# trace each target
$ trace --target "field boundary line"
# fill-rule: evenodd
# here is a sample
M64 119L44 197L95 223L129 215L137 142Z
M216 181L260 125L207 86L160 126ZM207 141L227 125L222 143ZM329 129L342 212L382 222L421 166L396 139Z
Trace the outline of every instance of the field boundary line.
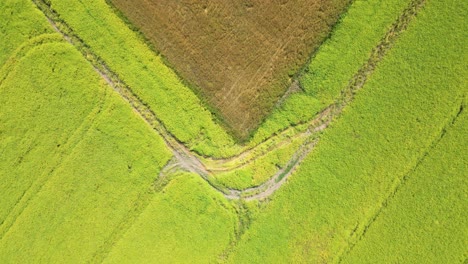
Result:
M198 174L202 178L217 191L222 193L228 199L264 199L279 187L271 182L283 184L306 155L300 153L309 152L310 142L298 148L285 168L281 169L261 185L243 190L238 190L222 186L217 182L210 170L214 170L216 166L223 166L223 163L231 162L236 159L242 159L260 149L258 153L267 153L275 149L278 143L275 139L301 135L302 132L309 138L315 138L335 119L340 115L344 107L352 101L356 92L363 87L369 77L374 71L377 65L382 59L411 19L407 19L406 13L414 11L415 6L410 5L396 21L373 50L368 60L357 72L342 91L340 95L334 102L319 113L315 119L297 125L291 126L261 142L255 146L229 158L217 160L220 164L214 166L209 162L210 158L205 158L190 150L173 135L169 132L151 109L114 73L108 68L104 61L97 56L73 31L44 0L31 0L42 11L54 29L79 50L101 76L136 112L151 128L161 135L167 146L171 149L180 169ZM253 154L240 164L251 162L262 155ZM302 125L306 128L301 131L293 130ZM302 157L295 162L291 162L296 157ZM293 129L292 135L287 134ZM266 149L261 148L266 144Z
M56 152L53 159L54 163L45 168L42 173L38 176L24 192L6 216L4 220L0 225L0 241L4 240L3 239L14 225L19 217L23 214L24 210L28 207L30 202L41 190L54 174L55 170L59 168L71 155L78 144L84 139L91 128L99 118L106 106L108 94L106 91L108 89L103 89L102 93L98 93L102 98L84 119L81 123L71 134L67 139L60 150Z
M405 185L410 176L414 173L430 154L437 146L445 135L448 130L452 128L463 111L465 106L463 102L462 102L456 114L450 118L448 120L433 140L429 144L418 158L415 163L401 178L397 178L395 186L391 188L389 193L386 198L382 201L380 205L376 211L368 220L362 229L357 236L354 236L358 230L354 231L350 236L355 238L349 238L355 241L349 243L342 253L338 257L338 263L341 263L343 260L365 236L367 232L374 222L378 219L382 212L386 209L388 205L393 199L401 188Z
M117 76L110 71L103 61L92 52L80 38L74 35L73 31L65 22L60 20L58 14L54 11L43 0L33 0L33 2L45 15L55 31L61 34L66 40L77 48L85 57L90 62L93 67L101 76L115 91L121 95L140 116L147 123L157 132L162 136L168 147L172 150L174 155L179 161L180 168L197 174L207 181L212 187L223 194L229 199L236 199L240 198L239 191L234 189L226 188L217 184L211 174L200 160L198 156L192 152L179 141L169 133L152 111L141 101L123 81L119 80ZM329 115L330 111L326 110L321 113L311 123L316 126L313 132L318 132L326 128L324 121L328 123L332 120ZM289 176L289 173L280 176L285 179ZM266 183L255 188L264 188ZM311 133L309 128L304 133ZM287 132L282 131L281 135L285 135ZM246 190L249 192L253 191L253 188ZM256 160L254 156L250 161ZM274 144L273 139L278 136L271 137Z
M358 85L362 82L361 87L369 75L368 72L373 72L375 69L378 62L382 60L385 55L391 48L400 35L405 32L408 26L413 19L424 6L426 0L413 0L393 24L380 43L374 50L370 58L365 67L360 70L361 77L356 78L351 82ZM378 216L382 210L388 203L398 190L402 184L406 181L407 175L404 175L402 179L398 179L398 183L383 202L377 211L369 220L361 233L357 235L356 242L349 241L345 248L339 251L337 259L334 259L338 262L341 262L343 257L349 253L357 242L362 238L371 224ZM415 166L407 174L411 173L433 147L434 143L425 152L423 156L419 158ZM352 240L358 230L355 230L348 238L348 240ZM441 133L445 134L445 126Z
M158 119L152 110L133 92L131 88L118 78L117 74L111 71L104 61L91 50L88 45L75 34L70 26L64 21L60 17L44 0L32 0L41 12L42 11L55 31L61 34L66 40L77 48L88 61L92 64L95 69L126 101L130 103L131 107L135 109L153 128L164 137L166 141L175 141L180 147L187 148L184 143L180 141L166 129L162 121ZM241 154L248 155L247 151L252 152L259 145L265 143L270 139L277 138L279 134L287 139L289 133L295 134L298 132L289 130L294 130L299 126L310 122L305 122L300 124L292 126L278 132L254 146L246 146L244 150L237 154L227 158L217 158L201 155L193 150L188 150L196 159L211 161L222 161L226 160L231 161ZM157 128L156 125L153 123L157 123Z
M151 203L155 197L156 192L151 186L148 190L140 192L137 196L133 202L134 207L127 211L112 232L105 241L94 253L91 259L86 263L101 263L108 257L112 250L131 228L137 221L141 215L148 207Z
M386 54L392 47L399 37L401 33L405 31L409 23L426 1L424 0L414 0L409 5L402 13L399 18L395 21L382 39L372 51L370 56L366 63L362 66L349 82L348 86L342 90L340 97L331 105L326 108L320 113L319 126L315 126L314 132L323 131L335 119L339 117L345 107L354 99L356 92L360 90L366 83L369 77L372 75L380 61L384 58ZM258 194L251 195L242 197L246 200L254 200L263 199L269 196L277 189L275 184L274 190L267 188ZM295 169L295 165L292 170L286 173L282 179L280 179L280 187L292 173ZM275 175L259 187L249 188L258 190L265 187L263 186L278 176ZM241 198L244 192L240 191L238 196ZM293 156L298 154L299 150L294 153ZM225 196L228 198L234 199L231 194L231 197ZM317 135L317 142L318 140L320 135ZM315 141L312 147L316 145ZM313 133L310 137L314 137ZM311 151L310 148L307 153Z

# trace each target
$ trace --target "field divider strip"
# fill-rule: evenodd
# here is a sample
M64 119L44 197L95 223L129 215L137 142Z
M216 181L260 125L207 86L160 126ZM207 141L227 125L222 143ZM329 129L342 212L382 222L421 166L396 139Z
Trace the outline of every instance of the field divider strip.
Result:
M359 230L357 230L351 234L350 240L352 240L342 252L339 256L337 262L342 262L343 260L354 248L365 236L367 232L372 225L379 217L399 191L405 184L410 177L419 167L429 155L433 149L435 149L445 135L448 130L456 123L458 118L461 114L466 105L462 102L458 111L456 115L449 119L429 145L423 152L421 156L417 159L415 163L401 178L397 178L395 186L391 189L389 193L386 197L382 202L374 214L368 219L359 232Z
M365 67L361 68L355 78L351 80L350 85L360 89L365 83L370 74L375 70L377 65L383 58L403 32L405 32L411 21L416 17L418 13L424 6L426 0L413 0L393 24L382 40L373 51ZM416 168L422 160L435 145L433 141L430 147L426 150L424 155L418 159L417 163L410 172L404 175L402 179L399 179L398 183L392 190L383 202L377 211L369 220L362 231L356 230L351 234L349 240L352 240L352 237L357 235L357 241L353 242L349 241L345 248L339 253L337 259L336 257L337 262L341 262L344 256L348 254L359 240L361 239L369 227L378 216L382 210L388 203L395 194L396 192L406 180L408 174L415 170ZM353 97L354 92L351 88L351 96L345 96L343 102L345 106ZM442 136L445 132L445 126L442 130ZM435 139L437 144L440 137Z
M61 21L58 14L50 8L46 2L38 0L33 0L33 2L44 14L55 31L61 34L65 40L77 48L91 64L96 72L126 101L127 101L139 116L157 132L161 135L169 148L172 149L174 156L179 160L180 168L196 173L206 180L212 186L219 191L226 193L225 189L214 182L203 163L199 159L197 155L193 153L166 130L161 121L156 116L152 110L133 93L131 89L112 72L99 57L94 54L81 39L74 34L72 29L63 21Z
M55 31L63 35L66 40L78 49L91 64L95 70L134 110L148 125L161 135L166 144L172 151L179 168L199 175L212 187L223 194L228 199L264 199L270 195L283 184L310 151L316 143L315 137L322 131L327 128L330 123L340 115L344 107L352 101L356 92L363 87L368 78L402 32L425 0L413 1L387 32L384 37L372 51L368 60L358 71L349 82L348 86L343 89L339 98L333 103L320 112L315 119L299 125L303 125L308 129L294 130L297 126L291 126L279 133L274 135L257 145L233 157L224 159L217 159L217 165L208 158L204 158L190 150L167 130L151 109L114 73L105 64L72 30L44 0L32 0L45 15ZM308 139L292 156L286 166L262 184L258 186L241 190L233 189L219 185L212 175L212 171L220 170L229 162L241 164L241 166L228 166L228 171L242 166L275 149L278 144L277 139L287 139L292 136L304 136L314 138L314 145ZM241 160L244 162L235 162L235 159Z
M319 132L327 128L332 121L340 116L344 108L354 99L356 92L362 88L366 83L368 79L374 72L378 64L384 57L398 39L401 33L405 31L408 25L425 3L425 0L413 0L392 25L385 35L378 44L372 51L368 60L358 71L349 82L348 86L342 90L340 97L331 105L323 110L319 115L319 118L312 120L318 123L310 126L307 132L312 134L310 137L316 136L311 133L311 128L314 128L313 132ZM271 178L266 182L258 187L247 189L247 191L252 191L252 189L263 189L265 190L257 194L245 195L245 191L238 194L246 200L254 200L263 199L269 196L285 182L287 178L291 175L298 165L306 156L317 143L319 136L318 134L316 141L307 148L302 147L295 153L286 167L290 167L295 156L305 149L306 154L299 158L297 164L293 165L291 170L284 175L278 173ZM270 183L274 180L280 182L279 186Z
M103 97L84 119L78 128L74 130L72 134L67 139L59 151L55 153L53 160L53 164L49 165L31 184L23 193L11 210L0 225L0 241L2 240L14 225L17 220L28 206L30 202L41 190L50 179L56 170L63 164L73 151L78 144L79 144L89 131L95 122L97 121L105 106L107 95L105 88L101 96Z
M229 158L215 158L201 155L192 150L189 150L186 146L167 130L163 123L147 105L133 92L131 88L127 85L112 71L109 68L102 59L93 52L84 41L80 39L60 16L43 0L32 0L41 12L42 11L55 31L61 34L66 41L75 46L90 63L106 82L114 88L131 106L131 107L157 131L171 147L185 148L193 156L202 161L207 169L210 165L212 170L223 169L224 164L239 159L239 156L243 157L243 163L247 163L253 161L258 153L263 153L268 152L271 148L275 146L278 141L287 140L293 135L298 134L297 127L300 125L291 126L284 130L276 133L267 139L254 146L249 147L240 153ZM255 157L252 158L244 158L251 155ZM266 148L263 150L257 150L257 148Z

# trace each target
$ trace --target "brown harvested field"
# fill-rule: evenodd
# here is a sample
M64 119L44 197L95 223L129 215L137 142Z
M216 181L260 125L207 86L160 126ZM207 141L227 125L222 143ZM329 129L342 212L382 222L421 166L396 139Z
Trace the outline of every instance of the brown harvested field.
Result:
M282 0L231 1L181 0L110 0L151 42L154 46L167 60L171 67L197 91L230 127L237 137L244 138L254 129L271 110L277 101L288 88L291 83L291 78L307 61L310 55L324 39L335 22L350 0L298 0L294 1Z

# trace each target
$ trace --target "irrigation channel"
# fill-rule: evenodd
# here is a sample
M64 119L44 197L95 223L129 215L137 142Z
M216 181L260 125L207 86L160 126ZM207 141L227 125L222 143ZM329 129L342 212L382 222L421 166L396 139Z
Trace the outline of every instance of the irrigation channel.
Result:
M163 186L169 182L174 172L178 170L182 170L194 173L201 177L217 191L223 194L227 199L258 200L266 199L284 184L314 147L319 139L320 132L327 128L331 122L341 114L344 107L352 101L356 92L362 88L379 63L423 5L426 0L416 0L412 1L390 28L378 44L372 51L368 60L351 79L348 84L342 91L340 96L330 105L305 124L307 128L300 130L295 130L292 126L253 147L245 150L241 153L229 158L219 159L204 157L190 150L167 130L152 110L148 108L142 100L114 73L107 66L75 33L44 0L32 0L35 5L43 12L54 30L62 35L65 40L77 48L91 64L96 72L132 107L137 114L163 138L168 148L172 150L174 156L161 171L155 185ZM286 164L266 181L258 186L240 190L225 187L218 183L214 177L212 172L221 171L229 171L244 166L274 150L282 143L287 144L291 141L291 130L294 134L293 138L304 138L303 142L292 155Z

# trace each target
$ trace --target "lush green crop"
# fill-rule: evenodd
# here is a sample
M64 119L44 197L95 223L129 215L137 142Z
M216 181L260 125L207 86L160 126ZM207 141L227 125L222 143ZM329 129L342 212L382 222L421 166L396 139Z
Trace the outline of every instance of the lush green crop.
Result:
M103 82L90 66L72 46L64 43L47 43L33 49L22 58L1 85L1 115L2 153L0 161L1 190L5 194L1 200L0 255L3 262L64 262L91 259L98 248L104 248L128 221L132 221L132 215L141 211L152 196L151 187L158 174L159 170L170 157L161 139L146 124L139 120L126 104L108 87L104 87Z
M415 169L405 176L402 186L391 200L385 206L380 214L362 237L356 244L351 252L342 259L344 263L422 263L461 263L466 260L466 246L468 234L468 207L466 203L468 184L466 177L468 162L466 154L468 147L466 137L468 130L468 120L465 108L452 126L448 127L440 141L436 141L433 150L420 160Z
M160 57L156 55L142 42L137 33L130 30L124 23L103 0L97 1L65 1L51 0L52 8L58 12L60 16L84 41L97 55L101 57L112 70L118 73L119 77L152 109L170 132L191 148L207 155L230 155L241 147L233 147L235 143L233 139L226 134L225 130L214 122L212 114L203 107L199 99L188 87L184 86L172 70L165 65Z
M150 204L110 253L105 263L143 263L149 260L156 260L161 263L182 263L186 262L199 263L215 262L218 258L229 245L230 241L234 239L234 233L237 229L237 218L235 214L235 207L220 194L211 189L198 175L184 173L178 176L169 183L162 192L156 194Z
M468 121L466 111L468 95L468 84L466 78L468 71L465 64L468 59L468 55L464 50L464 44L468 36L468 27L465 22L468 9L468 3L461 1L436 1L427 3L427 10L421 14L413 27L413 33L408 35L398 46L395 56L389 58L393 67L385 68L386 72L396 77L400 71L407 71L414 74L399 80L392 80L393 87L398 82L407 83L409 87L421 87L419 94L434 94L433 99L423 96L413 103L419 108L421 104L425 104L424 109L436 116L442 115L442 109L448 107L450 101L455 101L454 110L444 119L440 118L440 125L446 124L442 130L438 128L434 129L440 133L434 140L429 148L403 177L395 191L383 205L381 212L373 219L365 233L356 241L356 245L342 259L347 263L397 263L461 263L466 260L466 249L468 233L467 181L466 174L468 167L467 153L468 147L467 135L468 131ZM420 112L413 115L416 119L413 125L418 127L422 124L434 121L421 118L425 116ZM442 100L436 97L443 94L449 100ZM383 83L383 77L375 83ZM411 113L411 105L405 111ZM415 92L408 90L405 94Z
M263 183L277 173L278 169L285 167L289 160L302 143L304 143L305 137L300 137L291 139L291 143L284 144L284 145L270 151L264 155L258 157L248 164L239 164L239 167L235 167L226 171L216 172L215 175L217 182L227 187L242 190L253 186L257 186Z
M159 241L158 251L147 252L188 259L201 244L211 249L199 251L201 260L208 256L214 259L228 246L237 228L236 223L235 207L213 190L197 176L186 174L179 175L159 194L154 187L154 181L158 179L160 170L172 156L159 136L133 112L131 108L108 86L76 49L55 34L47 33L21 43L12 42L8 50L15 50L2 68L0 86L0 188L3 194L0 204L0 258L3 263L53 263L60 262L73 263L104 260L140 216L147 225L159 220L158 224L149 230L163 236L155 236L150 232L145 243L132 244L133 240L124 239L123 245L134 247L136 254L129 257L149 257L138 252L142 246L154 249L154 243ZM23 0L24 7L33 7L32 3ZM205 215L194 222L193 215ZM174 255L173 249L180 246L185 245ZM119 246L112 255L119 254ZM179 220L178 225L174 227L174 220ZM41 20L31 15L32 20ZM212 234L208 240L207 231Z
M2 170L0 170L2 190L8 190L8 194L0 202L0 219L4 220L6 215L20 199L25 191L37 181L48 178L48 174L61 159L68 146L74 146L81 136L77 135L89 125L82 120L93 119L99 109L99 99L104 97L103 87L99 85L99 77L88 78L89 71L76 72L78 66L86 66L79 54L71 52L71 48L62 43L56 43L52 42L28 49L26 56L19 58L17 62L9 67L10 71L0 85L0 121L1 125L0 129L2 137L1 144L2 153L0 157ZM84 88L80 90L70 90L71 84ZM30 175L33 171L37 174L34 178ZM43 78L44 74L49 75L47 79Z
M268 262L328 262L337 259L361 239L367 227L378 214L383 204L387 204L390 196L398 187L404 177L413 170L425 155L432 153L432 146L458 113L462 99L467 93L465 77L468 73L464 64L466 57L463 48L467 30L461 10L467 10L466 3L458 1L429 1L378 67L375 73L338 120L325 132L316 148L286 185L275 194L265 210L259 213L231 256L233 262L263 263ZM445 231L457 237L459 223L444 222L446 226ZM441 259L452 257L443 254L458 254L454 258L463 258L463 251L455 250L450 252L437 251ZM430 239L430 230L413 225L413 232ZM453 198L456 194L447 189L437 191L436 196L446 195ZM406 251L393 250L396 258L403 262ZM374 239L387 239L381 243L392 244L391 234L381 238L376 234ZM440 241L429 241L422 246L426 248ZM453 161L449 159L442 162L447 166ZM465 199L459 197L455 202L462 203ZM461 158L467 155L455 150ZM416 250L417 244L407 246ZM408 241L418 243L415 238ZM416 204L420 198L414 198ZM461 208L458 203L454 208Z
M393 0L391 1L355 1L339 22L330 36L320 47L299 77L303 92L293 94L283 102L281 106L275 109L254 135L250 144L255 144L262 141L273 133L289 126L313 119L316 114L334 101L353 76L366 61L371 51L377 44L391 25L409 2L409 0Z
M0 2L0 17L2 18L0 21L0 34L2 41L0 41L0 65L3 65L13 51L21 44L29 39L44 33L50 33L54 31L49 27L46 20L39 10L35 9L33 5L27 1L22 1L4 0Z
M160 175L161 169L174 156L160 136L110 87L76 48L63 40L29 0L9 0L0 2L0 40L0 59L0 259L2 263L159 262L209 262L266 263L315 262L434 262L439 263L464 261L466 238L466 140L467 54L464 50L468 29L465 22L468 4L463 1L428 1L387 53L354 99L319 137L318 144L283 186L264 202L230 202L198 175L182 172ZM356 73L409 0L373 1L355 1L330 38L320 49L300 79L305 92L293 94L266 121L246 146L240 146L216 123L200 101L113 12L103 1L48 1L93 51L146 102L171 132L197 152L216 157L232 155L264 142L242 158L224 162L204 157L205 166L225 166L228 171L216 175L218 184L242 188L261 183L280 166L287 166L287 161L304 138L294 138L306 129L305 125L297 126L268 141L267 137L293 124L312 119L318 111L333 101ZM256 156L262 156L241 169L231 170ZM294 139L291 145L286 144L279 138Z

